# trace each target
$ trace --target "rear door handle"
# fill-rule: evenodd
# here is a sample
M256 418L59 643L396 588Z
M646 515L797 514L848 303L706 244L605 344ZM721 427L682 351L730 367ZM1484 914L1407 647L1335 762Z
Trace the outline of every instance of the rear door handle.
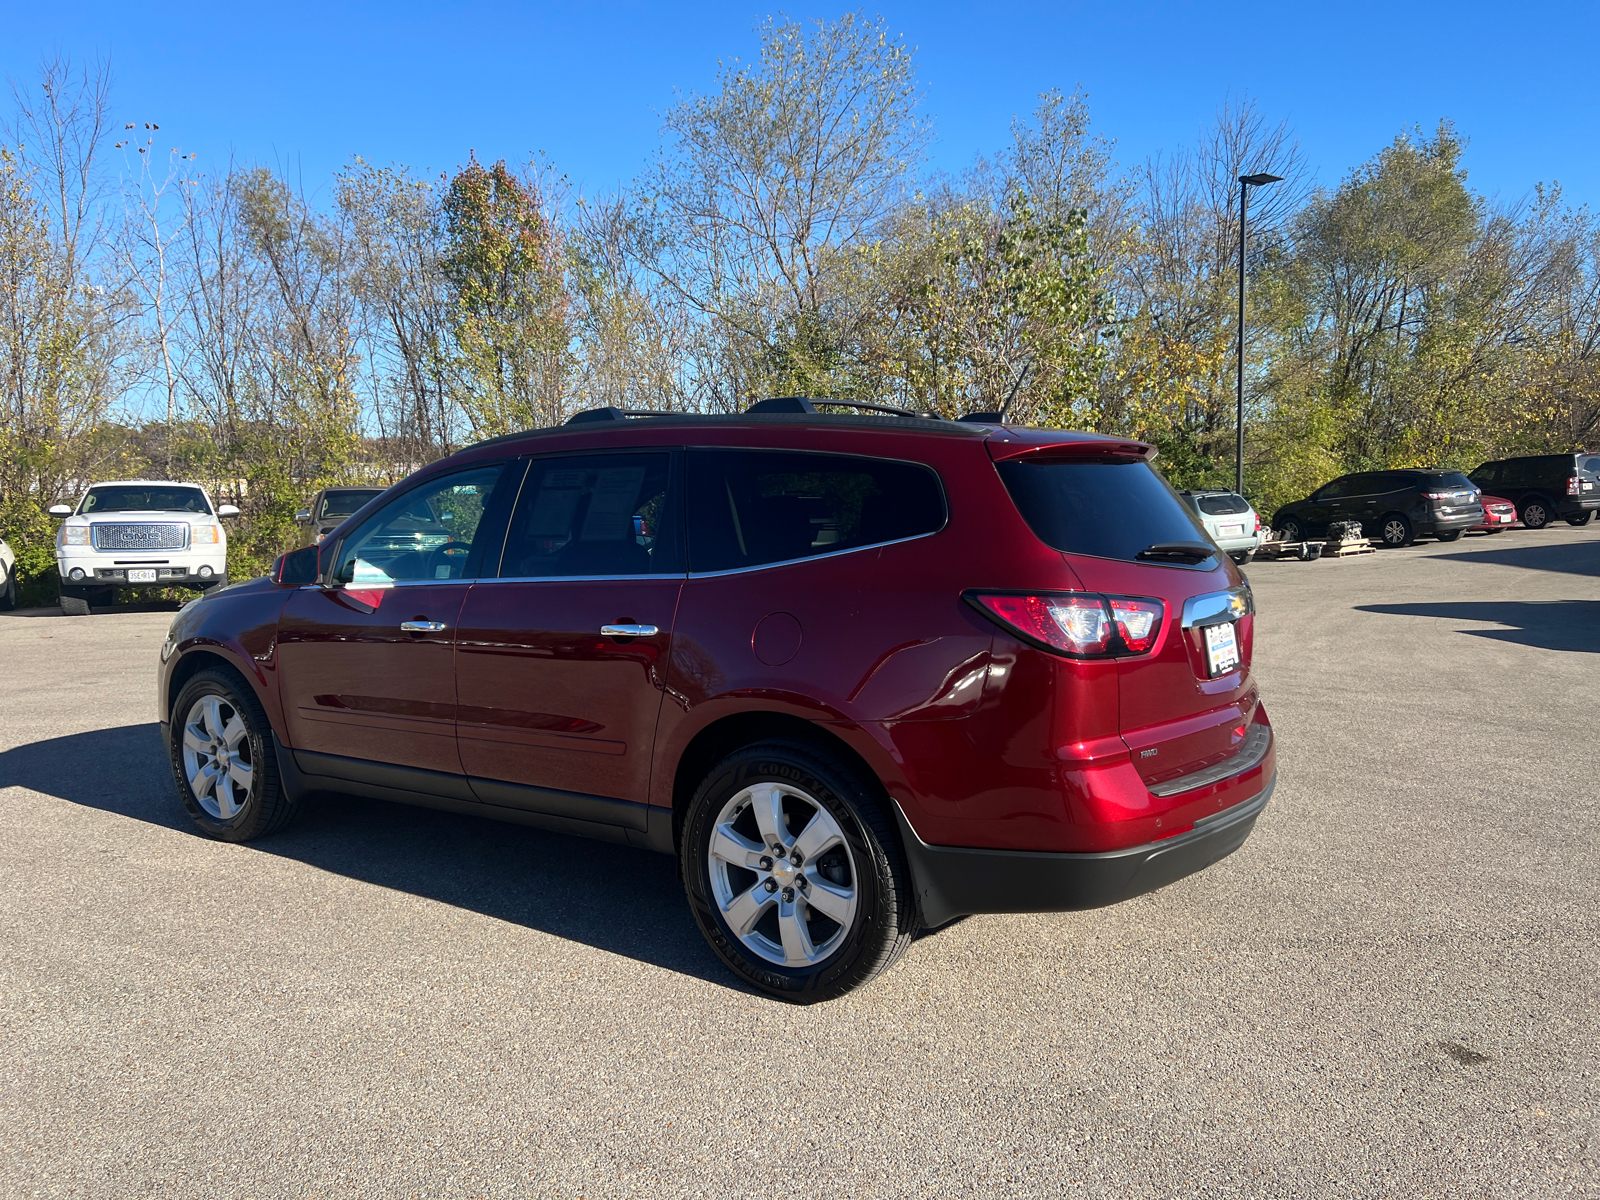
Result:
M603 625L600 630L601 635L607 637L649 637L658 634L658 629L655 625L641 624L617 624L613 625Z
M415 633L432 632L439 632L448 628L444 622L423 620L402 621L399 628L405 632Z

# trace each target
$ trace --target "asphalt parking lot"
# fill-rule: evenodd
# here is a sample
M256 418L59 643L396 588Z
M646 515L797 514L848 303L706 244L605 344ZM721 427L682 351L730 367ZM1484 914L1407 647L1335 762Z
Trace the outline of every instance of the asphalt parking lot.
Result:
M1252 840L1209 872L1110 910L1082 914L973 917L919 940L888 978L841 1001L799 1010L741 991L698 937L668 858L467 818L355 800L319 805L292 831L251 846L218 845L189 832L153 724L153 666L170 611L117 612L70 620L42 612L0 616L0 1196L452 1196L1600 1196L1600 600L1600 532L1562 527L1315 563L1260 563L1248 568L1260 608L1256 670L1279 735L1280 785Z

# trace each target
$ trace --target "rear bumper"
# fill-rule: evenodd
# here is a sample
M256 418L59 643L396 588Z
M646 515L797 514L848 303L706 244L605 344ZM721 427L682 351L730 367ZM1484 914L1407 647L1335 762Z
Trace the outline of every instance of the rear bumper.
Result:
M1431 514L1413 522L1414 533L1425 535L1477 528L1484 523L1484 517L1481 510L1476 513L1453 514L1448 516Z
M1046 853L933 846L923 842L895 805L924 926L937 927L958 916L982 913L1075 911L1107 906L1156 889L1201 870L1238 849L1248 837L1275 788L1275 773L1255 796L1196 822L1192 829L1171 838L1121 850L1096 853Z

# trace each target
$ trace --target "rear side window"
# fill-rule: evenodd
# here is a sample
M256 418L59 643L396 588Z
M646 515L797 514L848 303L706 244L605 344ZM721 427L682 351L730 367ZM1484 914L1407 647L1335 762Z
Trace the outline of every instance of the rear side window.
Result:
M1203 495L1196 498L1199 509L1205 515L1218 516L1239 514L1249 511L1250 507L1242 496L1231 495Z
M933 533L943 527L946 517L944 495L936 473L920 464L852 456L777 451L704 449L688 451L689 568L695 572L720 571L795 560Z
M1036 536L1055 549L1076 554L1131 561L1148 548L1164 543L1209 543L1209 536L1191 511L1153 468L1144 462L1116 463L1070 460L1032 461L1024 459L997 463L999 473L1014 503Z
M681 570L669 480L671 454L664 452L576 456L532 460L513 514L499 574L511 578L619 577L671 573Z

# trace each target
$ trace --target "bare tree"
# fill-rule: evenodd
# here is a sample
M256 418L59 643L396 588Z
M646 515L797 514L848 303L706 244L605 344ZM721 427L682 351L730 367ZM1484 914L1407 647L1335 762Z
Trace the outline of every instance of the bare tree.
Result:
M770 20L760 28L761 56L753 66L734 60L723 66L717 93L687 97L666 115L665 132L671 143L644 189L651 217L641 259L708 324L710 354L701 354L695 385L710 404L732 407L761 385L826 386L833 343L849 336L848 253L870 240L900 202L922 155L930 129L918 115L911 51L877 24L848 15L833 23ZM718 345L743 342L743 350L719 355Z

